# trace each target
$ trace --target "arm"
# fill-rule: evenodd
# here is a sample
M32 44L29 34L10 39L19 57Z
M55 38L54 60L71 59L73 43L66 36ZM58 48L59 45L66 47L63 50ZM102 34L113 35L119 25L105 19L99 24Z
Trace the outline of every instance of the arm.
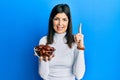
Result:
M48 61L46 62L42 60L41 62L39 59L39 73L42 78L46 80L49 73L49 62ZM39 45L44 44L45 46L46 42L46 38L48 37L44 36L46 37L41 38L39 42Z
M41 63L39 60L39 73L42 78L46 80L49 73L49 62L48 61L46 62L42 60Z
M84 50L78 50L76 46L74 52L75 55L75 59L73 67L73 73L78 80L82 79L84 75L85 71L85 65L84 54Z

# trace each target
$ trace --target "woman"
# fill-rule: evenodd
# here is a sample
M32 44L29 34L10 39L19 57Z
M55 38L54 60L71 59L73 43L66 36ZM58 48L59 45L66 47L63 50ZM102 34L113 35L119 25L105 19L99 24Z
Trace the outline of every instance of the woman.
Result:
M81 34L79 33L74 36L72 34L72 24L70 10L68 5L66 4L58 4L53 8L51 13L50 15L49 22L49 26L48 35L41 38L39 44L40 45L48 45L54 47L56 49L54 53L55 56L51 55L50 57L46 57L44 60L42 56L40 57L39 66L39 73L41 77L45 80L75 80L76 77L78 80L82 79L83 76L85 71L84 53L84 43L83 34Z

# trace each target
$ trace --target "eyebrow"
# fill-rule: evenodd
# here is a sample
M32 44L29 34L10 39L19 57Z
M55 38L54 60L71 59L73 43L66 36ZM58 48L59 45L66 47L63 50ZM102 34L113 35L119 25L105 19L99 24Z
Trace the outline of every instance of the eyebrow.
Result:
M61 18L64 19L69 19L67 17L63 17L65 18ZM56 17L53 18L60 18L56 16Z

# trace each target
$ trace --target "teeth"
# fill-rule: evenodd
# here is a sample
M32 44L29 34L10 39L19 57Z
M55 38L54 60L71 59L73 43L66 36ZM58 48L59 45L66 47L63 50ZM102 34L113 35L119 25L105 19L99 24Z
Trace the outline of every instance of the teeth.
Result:
M57 27L58 30L62 30L64 28L62 27Z

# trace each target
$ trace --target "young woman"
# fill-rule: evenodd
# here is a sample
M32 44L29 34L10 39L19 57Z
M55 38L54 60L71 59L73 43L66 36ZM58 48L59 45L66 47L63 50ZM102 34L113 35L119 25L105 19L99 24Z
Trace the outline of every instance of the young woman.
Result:
M49 56L51 57L46 57L44 60L42 56L40 56L39 65L39 73L41 77L45 80L75 80L76 77L78 80L82 79L83 76L85 72L85 68L84 53L84 39L83 34L77 33L79 34L73 35L72 34L72 24L70 10L69 6L66 4L58 4L53 8L51 13L50 15L49 22L49 26L48 35L45 36L40 39L39 45L47 45L51 46L55 48L54 57L52 57L53 55Z

